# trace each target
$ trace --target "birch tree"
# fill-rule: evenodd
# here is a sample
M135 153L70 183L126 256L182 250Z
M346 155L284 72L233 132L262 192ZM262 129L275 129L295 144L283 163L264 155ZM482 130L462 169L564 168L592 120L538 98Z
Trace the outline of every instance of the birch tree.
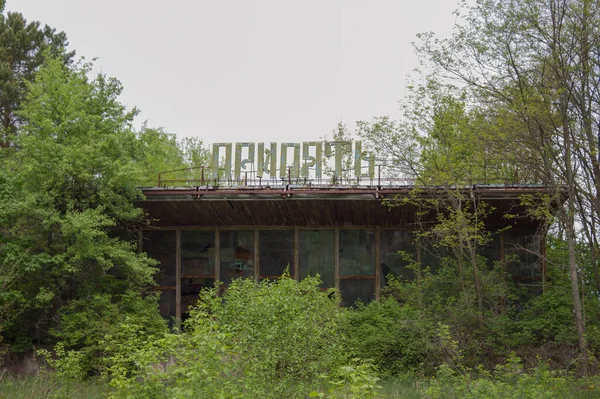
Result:
M453 37L443 40L429 34L422 34L417 50L427 65L436 71L441 80L466 88L472 105L493 116L497 126L510 133L502 139L508 152L517 155L516 160L523 170L530 170L547 187L557 219L565 235L575 326L578 334L582 374L588 374L588 351L580 288L582 267L578 262L576 248L578 239L585 238L593 249L598 249L598 219L600 184L599 139L600 115L598 111L600 96L599 52L600 44L600 19L598 15L598 3L590 0L478 0L471 6L463 6ZM596 254L594 275L598 276ZM583 228L585 235L579 235L578 227Z

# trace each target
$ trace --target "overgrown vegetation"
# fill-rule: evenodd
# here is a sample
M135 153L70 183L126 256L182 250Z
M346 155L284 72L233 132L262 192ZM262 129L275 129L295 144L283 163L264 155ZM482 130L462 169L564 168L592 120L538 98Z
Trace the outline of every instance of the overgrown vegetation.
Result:
M478 0L461 4L452 38L440 39L430 32L420 35L416 48L421 60L420 73L402 106L402 117L396 121L383 117L359 124L359 134L398 171L415 179L415 183L432 199L418 202L424 212L436 208L437 218L425 218L432 230L421 229L418 239L429 238L423 245L455 253L451 257L466 290L457 297L470 297L468 290L475 290L479 338L472 342L480 346L480 356L487 346L489 320L498 320L498 327L507 326L501 318L518 319L520 310L529 306L524 292L499 291L498 306L488 304L490 297L486 290L486 275L493 277L477 258L478 250L484 249L488 231L481 224L476 188L478 184L541 184L547 192L543 196L522 199L534 217L544 216L548 222L536 233L541 237L554 234L555 253L548 261L554 263L553 294L570 303L573 327L577 337L577 365L582 376L595 371L595 355L598 349L590 345L591 334L586 329L595 322L589 316L587 306L597 307L599 283L598 260L598 213L600 180L598 126L598 63L599 17L598 3L588 0ZM505 331L495 338L509 346L519 329ZM493 318L485 316L491 310Z
M98 340L113 330L121 317L129 317L151 331L165 330L165 324L158 314L155 295L150 291L156 262L137 250L137 229L149 222L133 202L141 197L140 182L164 168L173 169L194 166L207 155L200 141L194 138L178 144L173 137L159 129L134 130L132 123L137 110L127 110L118 98L123 88L117 80L100 74L91 79L92 65L83 61L73 62L73 53L66 51L66 36L47 27L41 30L38 23L26 23L22 15L15 13L0 16L0 39L9 53L2 52L2 86L0 104L3 119L0 140L0 355L7 352L15 356L61 341L66 349L85 349L87 362L84 368L86 374L98 374L103 350L98 345Z
M336 291L322 292L316 277L297 282L285 276L276 281L234 280L222 297L217 288L203 291L182 331L169 331L157 308L157 298L151 289L156 262L137 250L135 233L149 221L134 204L140 197L139 182L155 185L156 171L177 170L164 178L190 181L200 176L187 168L205 165L208 154L198 139L178 140L163 130L146 126L137 132L131 125L137 110L128 110L118 101L122 88L117 80L101 75L91 77L92 65L72 58L65 36L13 13L0 16L0 80L0 316L0 354L36 353L45 358L49 371L29 381L0 374L0 396L90 396L121 398L268 398L297 397L354 398L419 396L428 398L593 397L600 395L596 360L600 354L599 194L600 180L598 129L598 51L599 47L598 4L588 0L477 0L466 11L451 41L422 34L418 51L424 62L422 80L411 87L399 122L385 117L358 124L358 134L385 160L416 182L412 197L388 200L391 206L409 204L418 208L414 245L436 263L406 258L414 277L410 281L391 277L382 301L341 309ZM476 197L476 184L511 184L542 183L547 189L545 196L521 198L529 216L545 220L538 234L547 246L545 280L524 285L514 281L509 272L519 255L496 259L484 255L502 231L490 231L484 222L492 208ZM333 138L343 140L350 132L340 123ZM340 153L339 167L346 173L350 153Z
M374 397L378 389L377 378L374 368L364 361L353 360L344 347L344 335L341 328L345 310L339 307L339 298L332 292L320 292L318 278L308 278L299 282L285 276L276 281L263 281L257 284L253 280L239 279L233 281L221 298L214 289L204 290L200 297L199 304L191 313L181 334L166 334L150 336L140 334L139 326L127 321L121 325L118 335L106 336L107 364L106 374L115 390L113 398L192 398L196 397L251 398L305 398L310 394L331 397L344 397L351 393L362 398Z
M393 298L352 309L339 307L339 298L334 292L321 292L318 278L308 278L300 282L285 276L278 280L257 282L247 279L235 279L221 298L213 288L202 291L199 303L185 323L183 332L150 331L135 319L123 318L96 343L102 350L102 378L84 379L89 363L88 349L66 350L62 343L57 346L54 355L46 354L52 374L44 373L34 379L18 379L7 377L0 383L4 392L22 395L26 391L37 397L64 397L84 394L93 397L128 398L192 398L196 397L249 398L301 398L312 397L335 398L459 398L463 397L486 398L593 398L600 393L598 378L574 379L569 367L559 367L550 360L537 357L528 368L510 349L496 348L506 355L493 367L475 362L472 349L462 344L453 332L455 328L436 320L443 319L452 324L447 315L421 314L408 303ZM576 334L572 332L571 345L576 344Z

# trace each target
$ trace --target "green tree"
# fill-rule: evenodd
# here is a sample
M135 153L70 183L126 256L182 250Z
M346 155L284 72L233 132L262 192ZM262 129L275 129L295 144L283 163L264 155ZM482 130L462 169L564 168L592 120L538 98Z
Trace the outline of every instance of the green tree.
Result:
M143 172L144 179L142 185L157 185L158 173L167 171L184 169L186 167L183 152L178 145L175 135L167 133L162 128L156 129L143 126L138 134L139 148L138 156ZM172 179L180 176L170 174L164 177L166 179Z
M491 183L504 183L511 180L516 168L504 151L495 144L494 135L487 116L467 104L465 91L449 85L445 85L434 78L427 78L425 83L409 87L409 98L402 104L402 119L393 121L386 117L376 118L371 122L359 122L359 134L368 145L378 151L378 158L385 162L388 172L415 180L415 189L409 198L388 201L391 206L410 204L417 208L417 244L425 251L440 258L451 257L459 289L463 291L472 285L478 319L478 331L482 334L485 328L485 303L495 306L496 301L485 297L484 282L490 274L485 260L479 254L492 238L485 224L485 218L490 214L490 207L476 195L474 187L478 184ZM456 291L453 295L464 295Z
M161 185L199 185L202 179L202 167L210 166L210 151L204 147L202 140L196 137L187 137L179 141L174 134L167 133L163 128L151 128L143 126L137 137L139 142L138 158L143 170L144 178L141 185L158 185L158 175L161 174ZM205 170L204 175L207 180L210 175L209 170Z
M27 83L32 82L37 71L43 63L46 56L59 57L66 63L70 63L75 53L65 50L68 44L65 32L59 32L48 26L41 27L39 22L27 22L21 13L8 12L5 16L3 12L4 2L0 6L0 147L9 147L12 142L11 136L17 132L18 126L22 123L22 119L17 113L27 93Z
M401 118L392 121L389 117L377 117L370 121L358 121L358 134L368 147L373 149L389 177L403 177L414 180L416 185L423 187L456 186L464 186L476 184L501 184L514 181L518 166L512 154L506 150L500 138L507 135L496 126L496 120L494 116L474 106L467 101L468 93L449 84L445 84L436 77L425 76L423 83L416 83L408 87L407 96L401 103Z
M597 103L599 99L598 58L600 23L598 3L590 0L479 0L467 8L451 39L440 40L431 35L423 35L419 51L438 72L441 76L465 86L477 107L497 116L498 125L512 132L504 144L517 158L523 169L533 170L549 191L552 207L565 240L575 324L578 334L583 375L588 372L588 349L580 286L585 283L580 274L583 269L577 259L577 241L583 239L597 252L598 246L598 222L600 174ZM594 255L593 266L598 276L598 256ZM578 235L578 222L583 226L585 235ZM600 278L595 276L597 285Z
M210 162L210 152L204 145L202 140L197 137L186 137L179 142L179 147L183 150L185 164L190 167L197 168L203 166L208 166Z
M130 123L135 113L128 111L117 99L122 90L119 81L100 75L92 80L87 78L91 65L81 63L69 68L62 59L49 58L38 72L34 83L28 85L28 93L21 106L19 131L15 138L16 151L2 162L0 170L0 191L3 198L10 199L0 205L0 327L13 349L26 349L33 343L48 343L50 327L61 329L57 311L75 301L95 295L108 295L115 302L128 291L140 293L153 283L154 261L137 252L135 242L117 238L116 228L135 228L144 222L143 214L133 203L142 196L137 186L143 172L135 156L139 153L139 143ZM144 311L157 312L156 307Z

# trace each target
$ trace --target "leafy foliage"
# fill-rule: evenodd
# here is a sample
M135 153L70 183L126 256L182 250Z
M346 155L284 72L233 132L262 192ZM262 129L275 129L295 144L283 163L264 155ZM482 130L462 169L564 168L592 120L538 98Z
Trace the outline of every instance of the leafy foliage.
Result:
M119 82L101 75L92 80L87 79L90 64L78 64L68 68L62 60L50 58L37 74L35 83L28 85L28 94L19 113L23 123L14 139L17 150L2 161L0 184L2 196L11 200L0 207L0 218L3 222L0 232L0 327L8 344L19 350L49 342L48 332L55 325L57 310L98 294L109 311L112 302L129 290L140 291L152 284L155 261L137 252L134 242L118 239L114 233L117 226L135 226L143 223L143 216L133 203L141 195L136 183L141 173L136 157L136 136L130 127L135 111L128 112L118 99L121 89Z
M409 304L400 305L395 299L390 297L380 302L372 302L367 305L361 305L356 309L351 309L344 314L344 330L348 338L348 349L354 354L362 358L372 360L382 376L395 376L418 372L436 364L434 341L434 324Z
M156 303L157 299L153 296L142 297L138 292L128 291L122 295L96 294L92 296L71 301L60 309L58 313L60 324L57 329L51 329L51 334L58 339L61 347L72 351L79 356L77 366L86 374L100 374L104 368L105 345L103 344L105 336L118 334L121 324L125 321L138 326L138 334L153 336L166 333L167 329L166 321L159 315ZM60 359L62 355L55 350Z
M357 123L357 131L368 147L376 153L378 159L385 162L387 170L392 173L391 177L403 177L413 179L418 187L459 187L476 184L502 184L516 181L518 167L512 153L507 151L502 141L508 133L497 127L495 117L472 106L467 99L468 93L451 85L443 85L437 76L426 75L421 82L410 85L407 89L407 96L401 103L401 119L393 120L386 116L374 118L370 121L361 121ZM521 171L523 179L528 176Z
M100 339L114 330L124 316L150 331L164 330L164 323L158 314L155 295L145 295L153 282L155 261L137 252L137 231L148 222L134 203L141 198L140 184L144 178L166 168L186 168L206 163L207 153L199 139L188 139L179 143L160 129L133 130L132 123L137 109L129 110L118 100L123 88L117 80L100 74L91 79L92 64L83 62L72 63L73 52L67 52L66 36L36 22L27 23L20 13L0 14L0 119L3 127L0 133L0 351L25 352L35 347L49 347L59 342L57 349L78 360L67 364L77 364L85 375L102 370Z
M33 81L36 73L43 63L46 56L60 57L63 62L69 64L75 52L67 52L66 48L68 44L65 32L57 32L47 25L42 28L39 22L27 22L21 13L10 12L3 15L4 1L0 8L0 69L0 148L6 148L13 144L10 136L16 133L23 120L17 113L27 93L27 85Z
M276 281L234 280L221 297L216 296L214 290L206 290L201 294L198 307L192 311L182 334L166 334L161 337L140 337L137 326L125 324L120 330L119 336L107 341L110 354L108 372L116 389L114 397L140 398L155 397L184 398L193 397L256 398L305 397L313 391L321 375L326 375L324 385L334 387L333 391L358 389L368 395L378 390L371 366L349 365L349 355L345 351L340 321L344 310L338 306L339 297L319 290L319 279L309 278L299 282L285 276Z
M178 142L174 134L167 133L162 129L155 129L144 126L141 131L137 134L138 140L137 156L143 170L143 179L140 183L144 185L158 185L158 172L165 172L161 176L161 185L200 185L202 180L202 168L210 164L210 155L200 139L188 137ZM203 175L208 179L211 171L206 170Z
M425 391L428 398L446 398L471 397L484 399L505 398L563 398L569 396L571 391L567 384L567 379L549 371L542 363L534 369L528 372L524 370L520 359L513 354L507 360L505 364L497 365L493 372L488 372L481 368L477 370L479 374L478 378L474 378L469 374L459 374L446 365L442 365L439 369L435 379L431 380L431 384Z

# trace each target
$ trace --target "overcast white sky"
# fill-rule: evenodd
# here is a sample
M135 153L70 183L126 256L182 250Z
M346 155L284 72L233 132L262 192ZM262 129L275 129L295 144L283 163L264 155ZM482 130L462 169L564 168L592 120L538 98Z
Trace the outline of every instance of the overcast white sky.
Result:
M103 72L120 80L124 87L123 102L141 109L139 123L147 119L150 126L161 127L180 136L199 136L205 143L251 141L297 142L315 140L331 132L340 119L350 127L357 121L383 115L395 116L398 112L397 101L403 97L406 77L417 65L411 44L418 32L433 31L442 36L450 35L454 20L455 0L215 0L211 1L153 0L8 0L6 10L22 12L27 20L36 20L66 32L72 49L80 56L99 58L96 64Z

